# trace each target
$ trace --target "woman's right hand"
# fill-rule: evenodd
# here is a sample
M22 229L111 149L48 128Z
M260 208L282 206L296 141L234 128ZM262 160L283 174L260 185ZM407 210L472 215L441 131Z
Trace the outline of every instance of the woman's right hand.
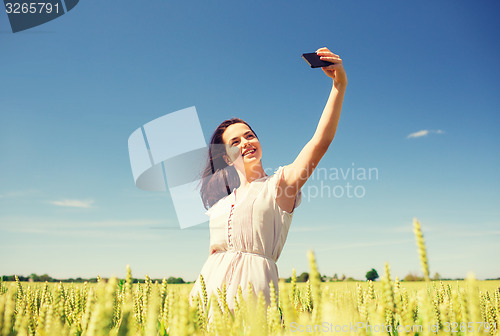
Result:
M347 78L346 73L343 66L342 60L339 55L335 54L325 47L324 47L317 50L316 53L322 59L320 60L336 63L326 67L322 67L322 69L328 77L332 78L334 82L334 85L337 90L344 90L347 85Z

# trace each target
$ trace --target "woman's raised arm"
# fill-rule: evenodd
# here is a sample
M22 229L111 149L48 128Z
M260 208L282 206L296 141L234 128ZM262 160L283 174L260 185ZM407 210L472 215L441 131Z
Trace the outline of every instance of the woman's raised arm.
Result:
M277 200L279 206L285 211L292 212L296 194L311 175L321 159L326 152L335 135L341 112L342 104L345 91L347 84L347 77L340 57L326 48L320 48L316 52L323 60L335 63L327 67L322 68L326 75L333 79L333 85L327 102L322 114L315 132L310 141L306 144L292 164L285 166L283 178L280 183Z

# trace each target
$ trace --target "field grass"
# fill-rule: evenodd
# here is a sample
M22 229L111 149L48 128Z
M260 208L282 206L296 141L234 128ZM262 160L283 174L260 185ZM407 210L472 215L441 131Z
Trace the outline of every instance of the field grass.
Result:
M319 282L319 275L312 272L310 283L280 283L279 311L276 306L267 307L263 298L240 300L234 314L228 311L222 299L214 305L214 317L211 325L207 323L208 306L200 302L190 307L187 298L193 284L178 285L153 283L147 278L144 284L135 284L113 278L96 284L28 283L5 282L0 285L0 335L290 335L299 333L312 334L377 335L500 335L493 325L499 326L500 298L500 281L437 281L405 282L389 281L386 277L378 282ZM488 331L484 322L488 322L492 327ZM395 332L398 327L404 332Z
M478 281L471 277L463 281L428 281L427 256L419 224L415 221L415 233L424 276L427 280L419 282L402 282L391 278L389 264L385 265L385 273L380 282L321 282L313 253L308 254L310 265L309 282L296 284L295 271L291 283L279 282L279 300L271 285L271 303L268 307L263 296L238 294L234 311L228 309L224 287L217 297L208 298L206 293L190 304L188 296L193 284L178 285L167 284L165 278L161 284L152 282L146 275L145 284L133 283L130 268L126 280L111 278L107 282L98 278L98 283L42 283L0 282L0 336L22 335L59 336L72 335L107 336L154 335L294 335L298 334L319 335L337 334L348 335L500 335L500 281Z

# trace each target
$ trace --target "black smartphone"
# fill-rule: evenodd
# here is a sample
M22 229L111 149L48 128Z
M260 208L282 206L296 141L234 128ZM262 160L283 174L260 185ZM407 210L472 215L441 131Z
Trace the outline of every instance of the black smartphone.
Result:
M302 57L311 67L312 68L325 67L334 64L334 63L326 61L321 60L319 56L315 53L305 53L301 55L303 56Z

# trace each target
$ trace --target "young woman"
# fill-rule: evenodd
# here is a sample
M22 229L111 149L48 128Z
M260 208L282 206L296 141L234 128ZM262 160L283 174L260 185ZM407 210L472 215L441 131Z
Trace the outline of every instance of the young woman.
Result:
M213 293L217 298L217 288L221 289L225 283L227 295L226 299L230 310L234 309L236 296L240 285L245 295L250 282L255 294L263 292L265 298L270 304L270 281L274 283L274 287L278 292L278 270L276 264L285 242L292 219L294 209L300 204L300 190L326 152L335 135L340 115L347 79L341 58L326 48L321 48L316 51L322 60L334 63L322 69L327 76L333 79L332 89L316 130L311 139L292 163L278 168L273 175L267 176L263 169L261 160L263 152L256 134L246 122L237 118L226 120L217 127L211 139L207 167L203 173L201 196L210 218L210 254L201 271L209 298ZM190 297L202 295L200 277L191 291Z

